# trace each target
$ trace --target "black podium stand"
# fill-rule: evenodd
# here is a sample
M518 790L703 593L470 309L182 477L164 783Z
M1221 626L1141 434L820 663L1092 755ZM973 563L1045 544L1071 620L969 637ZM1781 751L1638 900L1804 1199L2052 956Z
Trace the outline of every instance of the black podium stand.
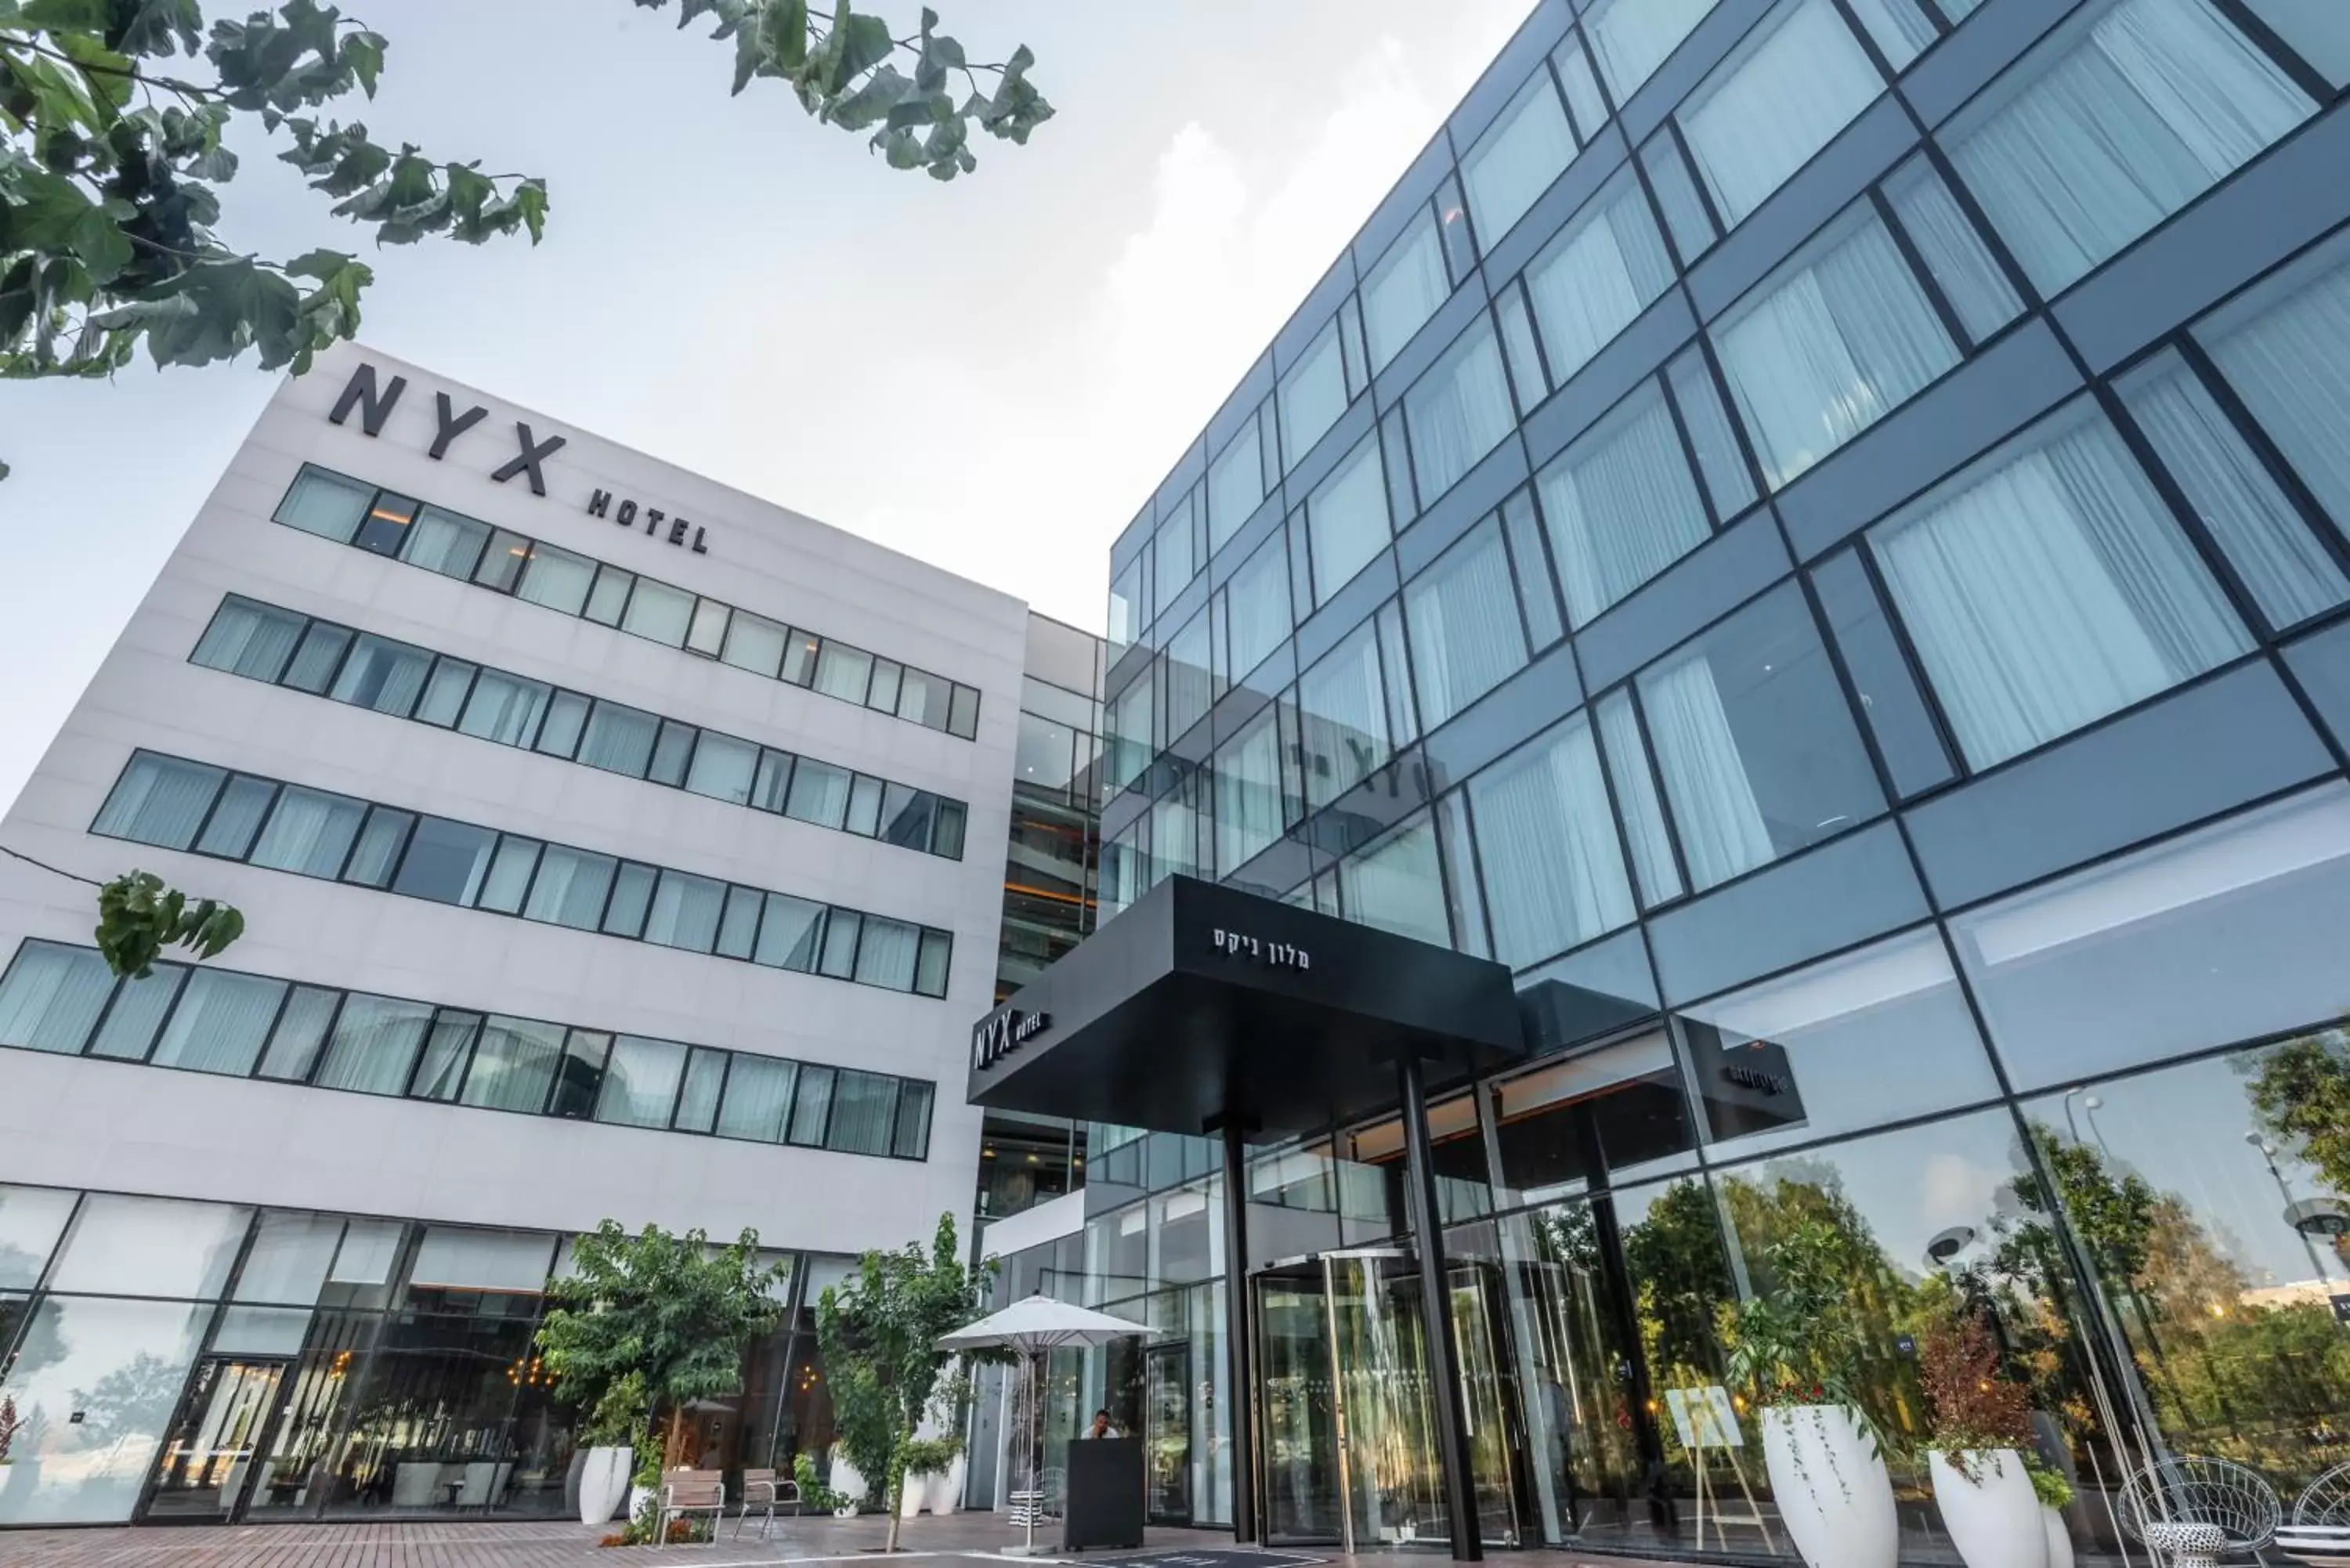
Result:
M1145 1497L1141 1440L1138 1438L1107 1438L1097 1439L1078 1438L1067 1447L1064 1551L1078 1551L1102 1547L1141 1547L1144 1543Z

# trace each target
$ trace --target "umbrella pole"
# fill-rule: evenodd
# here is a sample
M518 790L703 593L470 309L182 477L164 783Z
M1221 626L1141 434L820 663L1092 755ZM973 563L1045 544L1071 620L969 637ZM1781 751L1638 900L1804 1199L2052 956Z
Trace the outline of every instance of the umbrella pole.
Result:
M1035 1386L1035 1356L1033 1352L1026 1359L1025 1370L1029 1395L1029 1428L1024 1434L1029 1459L1030 1501L1025 1514L1025 1539L1023 1555L1033 1555L1035 1516L1041 1506L1037 1462L1041 1434L1037 1429L1040 1414L1037 1404Z

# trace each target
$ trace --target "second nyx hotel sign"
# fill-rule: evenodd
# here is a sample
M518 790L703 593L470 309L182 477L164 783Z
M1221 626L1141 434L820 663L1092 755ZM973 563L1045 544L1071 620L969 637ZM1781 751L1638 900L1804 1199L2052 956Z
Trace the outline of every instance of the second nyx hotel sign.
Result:
M586 514L633 530L641 518L643 534L697 554L708 554L705 527L597 487L583 504ZM373 364L361 363L328 415L331 422L341 426L356 410L365 435L377 438L406 389L406 379L396 375L382 385ZM526 473L533 494L544 497L549 493L542 463L568 442L560 434L538 441L526 422L514 425L517 453L489 476L500 484ZM459 414L447 392L435 395L436 433L427 455L436 461L443 459L452 444L487 417L489 410L478 404Z
M1050 1027L1050 1014L1013 1009L1002 1009L978 1023L973 1029L972 1066L974 1071L984 1071L1023 1047L1026 1043Z

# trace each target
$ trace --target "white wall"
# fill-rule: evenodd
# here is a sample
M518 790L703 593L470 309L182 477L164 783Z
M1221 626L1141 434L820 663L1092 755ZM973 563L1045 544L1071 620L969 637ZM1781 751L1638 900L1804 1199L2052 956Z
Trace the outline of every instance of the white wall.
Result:
M606 1216L731 1232L754 1224L767 1245L847 1251L926 1236L942 1210L970 1221L980 1115L961 1102L970 1025L992 1002L1025 618L1018 601L379 354L346 345L281 389L182 542L0 829L0 845L99 879L135 866L242 908L250 928L220 966L426 1001L928 1078L938 1084L930 1158L920 1164L541 1118L0 1050L0 1179L511 1225L580 1229ZM948 998L920 998L95 837L85 832L132 750L140 746L951 929L956 938ZM953 796L971 807L964 859L949 861L191 665L187 655L229 590ZM268 517L306 460L979 687L983 696L975 743L296 531ZM94 917L92 889L0 858L0 961L26 935L87 943ZM702 556L585 514L596 487L684 516L708 532ZM325 416L361 361L410 383L378 439ZM515 453L515 421L569 442L544 463L549 494L487 476ZM433 462L434 392L492 412Z

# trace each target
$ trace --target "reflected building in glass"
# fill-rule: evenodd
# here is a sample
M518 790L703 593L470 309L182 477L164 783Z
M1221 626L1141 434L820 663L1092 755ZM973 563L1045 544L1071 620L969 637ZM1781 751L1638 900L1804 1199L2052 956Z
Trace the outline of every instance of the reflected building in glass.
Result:
M2350 1450L2350 996L2334 940L2350 911L2350 10L2282 0L1543 0L1112 546L1100 897L1105 921L1168 875L1196 875L1498 960L1514 971L1534 1064L1430 1109L1482 1540L1690 1553L1699 1482L1774 1517L1749 1390L1735 1390L1742 1448L1693 1451L1674 1401L1724 1384L1738 1305L1774 1293L1790 1241L1824 1244L1892 1467L1908 1557L1953 1561L1924 1471L1919 1339L1956 1314L1985 1314L2044 1452L2076 1490L2064 1521L2082 1556L2121 1555L2111 1504L2126 1476L2165 1453L2217 1456L2256 1470L2286 1504ZM1230 1523L1234 1486L1253 1484L1266 1540L1359 1545L1444 1538L1393 1119L1263 1151L1249 1176L1249 1258L1226 1256L1215 1144L1093 1127L1088 1184L1032 1233L1006 1275L1161 1328L1145 1350L1057 1357L1046 1449L1098 1405L1149 1445L1156 1517ZM1258 1386L1234 1398L1217 1337L1230 1290L1249 1291ZM1233 1411L1253 1409L1258 1474L1229 1473ZM1708 1550L1783 1550L1737 1509Z

